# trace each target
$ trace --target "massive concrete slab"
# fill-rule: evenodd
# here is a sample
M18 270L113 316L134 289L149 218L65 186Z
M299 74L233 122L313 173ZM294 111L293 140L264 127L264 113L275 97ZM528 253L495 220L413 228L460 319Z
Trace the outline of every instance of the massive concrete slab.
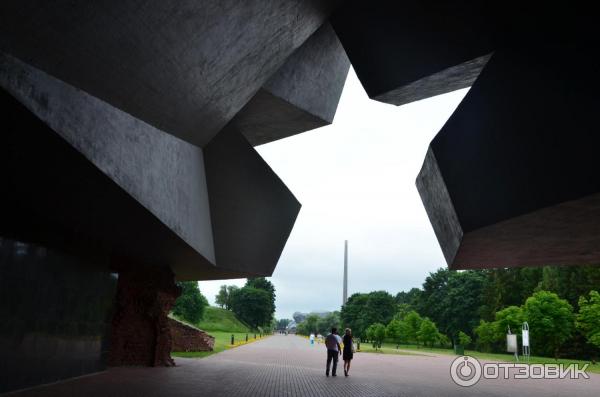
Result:
M594 28L596 15L591 5L580 3L551 3L539 1L484 1L470 0L448 1L441 0L373 1L347 0L332 15L331 22L343 45L358 76L369 96L373 99L392 104L399 105L471 86L488 60L490 54L497 50L519 47L525 49L547 48L550 52L555 45L580 45L590 51L598 44L598 35Z
M139 265L169 265L179 279L212 279L267 275L272 273L299 210L299 203L241 135L238 139L208 146L208 160L202 149L163 132L102 101L10 56L0 56L0 85L20 102L3 93L2 113L9 127L4 137L2 165L12 188L2 197L8 202L2 207L7 213L3 226L3 235L82 251L93 250L113 258L118 263L130 261ZM211 180L211 188L207 187L207 173Z
M219 267L240 270L259 275L271 275L278 261L299 212L301 205L285 185L242 135L233 128L225 128L204 149L206 172L215 245L216 261Z
M332 123L350 65L347 56L330 24L326 23L290 56L286 62L269 80L234 118L231 124L243 134L253 146L260 145Z
M412 0L403 2L350 0L343 3L332 16L331 21L365 90L372 99L396 105L400 105L470 86L475 80L495 48L494 40L490 33L492 20L487 10L490 6L485 2L475 1Z
M598 60L584 49L556 46L552 52L545 49L502 50L496 52L460 105L432 142L416 183L448 264L452 268L474 268L506 266L589 264L600 263L600 180L597 176L597 148L600 142L597 132L600 82L596 68Z
M57 77L164 131L202 147L243 107L306 39L321 26L332 11L335 1L289 0L270 2L256 0L241 2L233 0L195 1L191 0L161 1L75 2L64 0L50 2L42 0L7 0L0 5L0 49L36 66Z

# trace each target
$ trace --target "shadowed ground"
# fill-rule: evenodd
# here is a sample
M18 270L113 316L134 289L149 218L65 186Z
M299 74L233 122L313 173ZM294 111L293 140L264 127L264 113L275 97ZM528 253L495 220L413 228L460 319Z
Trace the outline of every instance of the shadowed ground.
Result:
M325 377L324 368L326 355L323 345L310 346L306 339L295 336L276 335L257 342L243 346L203 359L176 359L178 366L174 368L114 368L99 374L29 390L17 395L22 396L170 396L403 396L504 396L525 395L529 397L538 396L597 396L600 389L600 375L590 373L590 379L572 380L489 380L483 379L473 387L461 387L454 384L450 377L450 366L454 357L447 355L387 355L367 353L359 353L355 355L350 377L345 378L340 364L337 377Z

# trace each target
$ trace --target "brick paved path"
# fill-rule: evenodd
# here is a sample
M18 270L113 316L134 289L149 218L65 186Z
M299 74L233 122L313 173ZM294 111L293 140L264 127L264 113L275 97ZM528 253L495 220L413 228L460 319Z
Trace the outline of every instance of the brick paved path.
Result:
M477 385L467 388L458 387L450 380L449 369L453 356L384 355L363 353L356 354L350 377L345 378L340 364L337 378L325 378L324 369L326 354L323 345L310 346L307 340L296 336L277 335L254 343L236 348L204 359L176 359L178 366L174 368L114 368L102 373L52 385L29 390L17 395L51 397L82 396L86 397L107 396L335 396L476 396L484 395L495 396L600 396L600 375L591 374L591 380L481 380Z

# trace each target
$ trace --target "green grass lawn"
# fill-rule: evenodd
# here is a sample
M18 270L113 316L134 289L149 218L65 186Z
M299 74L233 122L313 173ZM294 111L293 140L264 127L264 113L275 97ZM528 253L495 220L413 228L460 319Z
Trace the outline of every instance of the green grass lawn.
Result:
M396 345L391 343L383 343L381 349L375 350L370 343L361 343L361 352L371 353L388 354L439 354L454 355L453 349L434 348L412 345L399 345L399 349L396 349ZM600 363L593 364L589 361L569 359L559 359L557 362L554 358L534 356L530 356L529 364L553 364L558 363L567 364L574 363L583 364L587 363L590 364L586 371L600 374ZM516 362L514 356L510 354L490 353L485 353L469 350L465 350L465 354L483 360L507 362ZM523 358L519 357L520 362L523 362Z
M172 352L172 356L176 357L197 358L203 358L223 351L227 349L232 348L231 344L231 336L233 333L235 342L244 341L247 333L249 342L254 340L255 331L251 330L248 326L236 318L235 314L230 311L216 307L207 307L202 321L194 325L198 328L202 329L215 338L214 350L209 352Z
M200 329L208 331L222 331L232 333L240 332L241 333L251 332L249 327L238 319L233 312L220 308L211 306L206 308L203 319L196 325Z

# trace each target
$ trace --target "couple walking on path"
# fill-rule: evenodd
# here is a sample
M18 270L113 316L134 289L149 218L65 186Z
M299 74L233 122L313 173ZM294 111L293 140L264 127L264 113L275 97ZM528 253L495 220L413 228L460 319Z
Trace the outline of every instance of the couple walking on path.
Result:
M353 358L353 340L350 328L346 328L343 340L338 334L337 328L332 328L330 334L326 337L325 342L327 353L326 376L329 376L331 364L333 363L331 374L336 377L336 372L338 361L338 357L343 354L345 376L349 376L350 365ZM343 344L343 353L342 352L341 344Z

